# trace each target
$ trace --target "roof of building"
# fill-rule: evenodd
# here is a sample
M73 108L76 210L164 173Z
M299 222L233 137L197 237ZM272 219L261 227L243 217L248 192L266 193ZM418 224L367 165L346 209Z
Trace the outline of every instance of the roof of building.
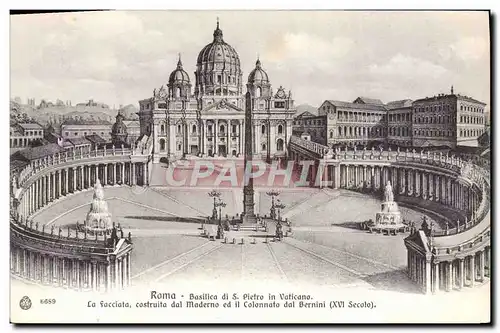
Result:
M41 124L36 123L18 123L18 126L24 129L25 130L39 130L44 128L40 125Z
M431 97L427 97L415 100L414 102L423 102L427 101L436 100L443 98L455 97L456 98L460 100L486 105L486 103L477 100L468 96L466 96L458 94L439 94Z
M355 103L341 101L333 100L328 100L328 102L337 107L345 108L358 109L372 110L379 111L386 111L386 109L384 105L371 104Z
M136 120L123 120L123 122L127 128L136 127L140 127L140 122Z
M376 99L365 97L360 97L362 96L358 97L352 102L355 103L367 104L380 105L384 105L384 104L380 99Z
M67 137L66 142L68 142L74 146L86 145L90 145L92 143L84 137L78 137L76 138L68 138Z
M84 137L89 141L94 144L102 144L108 142L97 134L91 134L93 135L88 135Z
M318 116L308 111L303 111L303 112L296 116L295 117L296 119L305 118L316 117Z
M12 160L11 158L10 166L11 172L14 171L16 171L24 169L29 163L28 161L22 160Z
M51 132L47 133L46 132L44 139L51 143L56 143L62 138L59 134Z
M112 125L111 122L110 122L106 120L88 120L72 119L68 119L64 121L61 126L68 125Z
M386 105L386 107L388 110L392 110L401 108L410 107L412 106L412 100L410 99L403 99L405 100L400 100L388 102Z
M53 155L59 152L61 152L65 150L56 143L51 143L46 145L34 147L26 148L22 150L18 151L11 156L11 160L21 160L30 161L39 159L44 157Z
M490 128L488 127L485 132L480 135L477 140L480 145L484 147L487 146L489 147L490 145L491 139L490 132Z

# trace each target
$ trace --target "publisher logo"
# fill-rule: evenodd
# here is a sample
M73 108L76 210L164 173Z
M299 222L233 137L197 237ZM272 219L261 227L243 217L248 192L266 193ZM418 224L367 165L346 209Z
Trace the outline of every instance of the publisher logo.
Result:
M28 296L24 296L20 301L19 306L20 304L21 309L26 310L30 309L32 305L32 303L29 297Z

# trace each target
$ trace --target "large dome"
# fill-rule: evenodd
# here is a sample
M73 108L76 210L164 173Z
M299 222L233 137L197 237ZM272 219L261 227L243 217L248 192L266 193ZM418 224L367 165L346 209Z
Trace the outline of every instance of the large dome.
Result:
M249 75L248 79L248 83L262 83L266 84L270 82L269 81L267 73L262 69L260 60L257 60L255 69L253 69Z
M187 72L183 70L182 62L180 58L180 56L177 64L177 68L170 74L169 81L169 85L176 84L189 84L190 82L189 76L188 76Z
M217 22L217 27L214 31L213 36L214 37L213 42L205 46L199 53L197 61L197 65L212 65L215 63L221 63L225 65L226 69L231 69L240 70L240 60L238 55L235 49L230 45L225 42L224 43L222 30L219 27L219 22Z

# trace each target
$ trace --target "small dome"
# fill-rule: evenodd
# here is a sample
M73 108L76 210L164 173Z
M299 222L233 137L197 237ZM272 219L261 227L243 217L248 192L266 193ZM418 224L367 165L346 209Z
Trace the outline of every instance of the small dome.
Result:
M125 124L123 123L124 117L121 113L121 111L119 111L116 117L116 121L113 125L111 131L112 134L127 134L127 129Z
M248 83L269 83L269 81L267 73L262 69L260 60L258 59L256 63L256 65L255 69L253 69L249 75L248 79Z
M180 56L177 64L177 68L170 74L169 81L169 85L176 84L189 84L190 82L189 76L188 76L187 72L183 70L182 62Z

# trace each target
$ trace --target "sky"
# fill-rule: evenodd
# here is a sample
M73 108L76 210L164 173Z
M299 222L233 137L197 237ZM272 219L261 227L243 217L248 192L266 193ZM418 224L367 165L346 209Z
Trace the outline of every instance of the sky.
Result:
M276 11L118 11L10 16L11 97L36 98L37 104L43 98L53 101L57 99L72 101L73 105L91 99L115 106L131 104L138 105L138 100L151 97L154 89L167 84L170 73L175 69L179 54L193 85L197 57L202 48L212 42L218 16L225 41L236 49L240 57L244 83L259 57L275 91L280 86L292 90L296 105L306 103L317 107L326 99L352 101L358 96L377 98L385 102L409 98L415 99L449 92L452 84L456 92L490 104L490 67L489 24L487 12L456 12Z

